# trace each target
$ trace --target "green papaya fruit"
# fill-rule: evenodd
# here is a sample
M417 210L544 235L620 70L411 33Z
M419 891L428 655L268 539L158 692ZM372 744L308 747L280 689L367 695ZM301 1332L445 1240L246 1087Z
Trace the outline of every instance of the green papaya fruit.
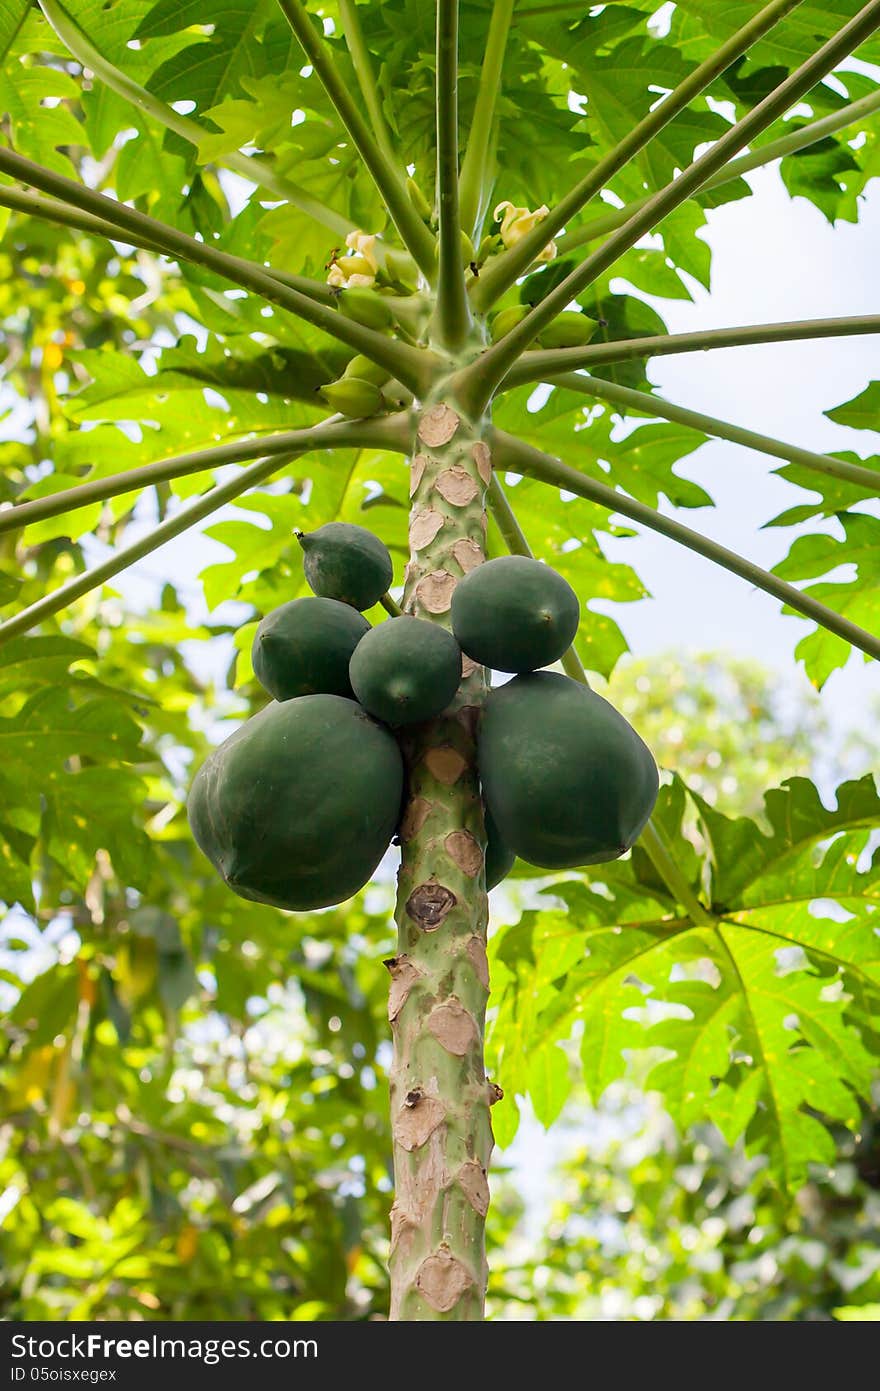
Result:
M406 180L406 188L411 204L422 219L427 223L431 222L433 215L433 210L421 188L412 177L408 176Z
M353 695L348 673L350 659L359 642L370 629L368 621L351 606L333 599L317 597L303 597L284 604L265 615L257 628L252 649L252 660L255 674L266 691L278 701L319 693L349 697Z
M564 869L616 859L633 845L652 812L658 789L658 771L648 748L624 718L604 698L570 678L550 672L535 672L519 676L491 692L484 708L478 742L478 762L484 798L503 844L530 863L545 869Z
M451 614L453 632L463 651L476 662L501 672L526 672L545 666L559 659L572 643L579 624L580 610L577 596L567 581L548 566L528 557L508 556L491 560L469 572L458 584L453 595Z
M383 263L380 269L380 275L383 281L392 284L415 288L419 281L419 269L411 255L406 252L390 247L385 250ZM393 318L397 317L395 309L389 305Z
M531 306L520 304L510 306L500 311L491 318L489 325L490 339L495 342L502 338L520 323L531 310Z
M266 706L213 752L195 777L188 800L188 815L195 840L232 890L244 898L292 911L306 911L339 903L352 896L370 879L396 830L403 788L403 763L396 739L354 702L335 695L317 694Z
M560 348L582 346L590 342L598 326L595 321L579 311L564 311L542 331L537 336L539 344L546 348Z
M393 322L392 310L381 296L374 290L362 287L356 287L340 290L337 299L339 310L347 317L360 324L380 331L390 328Z
M490 890L505 879L512 869L517 855L507 847L502 840L489 807L484 807L484 819L487 842L485 861L486 889Z
M363 256L358 254L352 254L345 257L337 263L345 273L346 278L356 275L373 278L375 270L375 266Z
M393 726L407 725L435 718L451 703L461 681L461 651L453 635L437 624L410 616L399 616L377 625L363 638L352 655L349 671L351 684L357 698L370 714Z
M360 610L372 607L386 592L393 579L393 567L390 553L382 541L365 528L350 523L332 522L310 533L295 533L304 551L304 571L307 582L316 595L337 600Z
M375 383L346 375L338 380L328 383L321 388L321 394L333 410L351 418L365 418L373 415L382 407L383 399L381 390Z
M357 354L351 360L346 367L344 374L344 378L354 378L374 384L380 388L388 381L391 375L388 370L363 355Z

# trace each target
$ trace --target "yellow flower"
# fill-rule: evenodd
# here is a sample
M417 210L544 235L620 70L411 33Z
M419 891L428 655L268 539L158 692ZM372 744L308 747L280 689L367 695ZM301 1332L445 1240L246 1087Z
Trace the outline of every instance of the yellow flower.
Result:
M503 201L497 205L494 211L494 221L501 220L500 236L506 249L515 246L518 242L547 216L549 211L547 205L543 205L532 211L524 207L517 207L509 201ZM544 262L552 260L558 254L555 243L551 239L534 260Z
M330 265L326 283L335 288L371 287L375 284L378 262L375 252L376 235L355 230L346 235L346 244L350 253Z
M374 276L378 268L378 263L375 253L376 234L367 234L359 230L355 230L346 235L346 246L357 255L363 257L369 264Z

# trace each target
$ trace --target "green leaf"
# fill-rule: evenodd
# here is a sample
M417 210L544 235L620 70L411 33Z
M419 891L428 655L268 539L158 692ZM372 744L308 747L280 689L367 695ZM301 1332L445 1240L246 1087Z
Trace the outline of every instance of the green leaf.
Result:
M823 413L830 419L837 423L857 429L866 429L876 432L880 426L880 381L872 381L862 392L850 400Z
M528 1091L537 1119L547 1130L560 1115L571 1089L571 1079L568 1061L564 1053L554 1044L535 1050L530 1059L528 1071Z
M880 611L878 592L880 581L880 525L874 517L852 512L839 515L844 537L821 534L801 536L794 541L785 559L774 568L774 573L789 581L810 579L833 572L840 566L855 567L855 578L831 580L808 586L803 590L870 632L876 628ZM853 649L844 640L818 626L811 635L801 640L795 654L802 659L808 675L820 689L833 670L846 665Z

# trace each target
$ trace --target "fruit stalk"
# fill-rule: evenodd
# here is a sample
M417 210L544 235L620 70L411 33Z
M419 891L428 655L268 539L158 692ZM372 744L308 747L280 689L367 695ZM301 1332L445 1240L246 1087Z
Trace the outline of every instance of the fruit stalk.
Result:
M392 1212L391 1319L410 1321L482 1320L487 1272L483 1234L489 1198L487 1174L493 1141L489 1108L501 1093L485 1076L484 1025L489 986L486 947L488 905L485 884L485 833L475 759L475 720L486 691L486 671L464 658L462 683L451 707L438 719L414 728L403 740L408 772L407 804L401 828L402 858L398 888L398 950L387 965L392 978L388 1008L394 1041L391 1100L396 1196ZM483 422L470 422L450 402L433 401L420 412L411 471L410 555L403 598L403 611L449 627L452 594L459 579L485 559L485 494L491 475L490 451L481 438Z

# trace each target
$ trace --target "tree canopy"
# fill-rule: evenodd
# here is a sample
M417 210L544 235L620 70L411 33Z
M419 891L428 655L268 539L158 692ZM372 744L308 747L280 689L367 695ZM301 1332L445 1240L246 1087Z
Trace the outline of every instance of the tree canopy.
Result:
M405 380L422 321L402 267L407 172L431 209L435 200L434 7L415 0L313 6L312 24L343 86L355 92L371 54L374 129L399 168L404 211L392 217L312 59L273 0L245 6L197 0L8 0L0 17L0 157L0 188L3 441L0 454L0 676L0 845L2 1060L4 1311L10 1317L363 1317L386 1306L384 1227L390 1193L383 957L392 954L390 866L360 897L337 909L295 917L232 898L192 845L183 803L191 773L230 725L264 703L249 661L259 618L305 590L294 530L358 520L386 541L401 573L407 556L407 470L386 436L304 454L282 439L273 476L245 475L265 441L324 419L318 388L337 377L354 350L290 305L329 306L328 272L352 234L377 235L405 328L384 349ZM491 1065L506 1093L492 1115L499 1145L513 1141L524 1097L548 1127L582 1086L595 1102L634 1063L681 1130L709 1123L780 1191L792 1193L861 1126L877 1070L879 797L872 775L842 781L831 800L777 748L737 809L707 795L708 763L665 775L652 848L591 870L540 877L520 863L492 939ZM751 198L748 170L776 161L789 194L811 201L830 222L856 221L865 186L879 172L880 38L875 32L721 170L570 298L596 325L587 348L526 351L492 402L493 429L567 463L570 474L528 475L511 452L487 538L491 556L527 544L570 581L583 601L578 646L588 674L610 678L627 646L607 608L645 597L635 563L639 525L713 503L681 466L709 438L747 432L657 397L649 374L652 355L771 338L706 322L709 341L667 334L660 306L711 283L707 219L720 203ZM480 310L543 305L585 257L855 16L853 0L804 1L707 82L623 166L604 172L616 147L755 13L746 0L632 0L593 8L533 0L508 5L468 0L460 6L459 75L463 203L474 231L493 239L471 290ZM766 525L790 529L791 548L771 576L738 570L786 603L783 581L869 635L879 626L875 431L880 383L857 379L848 400L815 403L833 420L861 432L865 450L819 454L754 435L792 491L790 505ZM499 206L553 209L599 167L604 195L563 219L554 260L504 276ZM224 555L203 568L198 595L181 592L151 537L197 502ZM802 607L797 657L816 688L858 653ZM468 147L505 10L515 38L494 74L496 122L480 176L468 177ZM211 448L207 464L153 471L139 494L108 483L118 475ZM8 521L11 506L59 498L24 528ZM816 321L812 334L878 331L867 321ZM62 178L105 202L64 203ZM610 536L631 545L633 563L606 558ZM46 597L78 581L79 591L64 608ZM97 484L73 511L63 494ZM132 209L156 224L119 221ZM44 603L28 629L20 614Z

